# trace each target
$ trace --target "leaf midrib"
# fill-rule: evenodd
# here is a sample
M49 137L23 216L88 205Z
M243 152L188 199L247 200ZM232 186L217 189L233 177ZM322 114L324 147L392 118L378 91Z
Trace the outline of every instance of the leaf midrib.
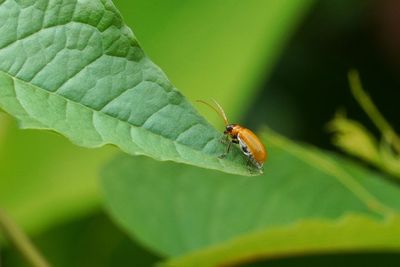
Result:
M79 106L84 109L88 110L93 113L98 113L110 118L116 120L120 123L123 123L127 125L131 128L139 129L139 130L155 136L161 139L167 140L173 143L176 148L176 143L183 146L193 151L199 152L203 152L204 148L212 141L215 139L214 138L210 140L203 146L201 150L196 149L172 139L164 137L163 135L157 134L143 127L136 126L131 124L127 121L110 115L100 110L96 110L84 105L81 103L77 102L59 94L52 92L33 84L25 81L19 78L15 77L4 71L0 70L0 72L11 78L14 81L18 80L19 81L25 83L34 88L42 91L47 94L62 98L66 101L74 104ZM114 143L104 142L95 147L99 147L108 144L115 145ZM223 167L223 159L215 157ZM214 157L206 153L204 153L207 157L214 158ZM181 155L178 149L175 151L180 155ZM14 83L13 81L14 92L16 92ZM104 138L99 134L102 140L104 141ZM18 98L17 94L15 94L15 98L19 99ZM147 154L145 153L136 153L139 154ZM132 142L136 142L133 140L132 138ZM25 109L22 105L20 106ZM184 160L180 162L185 162ZM197 125L198 123L194 124ZM97 129L96 130L98 133Z

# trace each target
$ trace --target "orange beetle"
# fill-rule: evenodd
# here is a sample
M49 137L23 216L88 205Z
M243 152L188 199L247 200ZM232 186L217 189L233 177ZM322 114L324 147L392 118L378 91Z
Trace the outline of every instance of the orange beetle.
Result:
M237 124L229 124L225 113L221 106L213 99L212 99L218 108L218 110L213 106L202 100L196 100L199 102L204 104L208 106L218 113L223 119L225 124L225 129L224 133L228 139L230 138L227 149L226 153L220 157L225 157L229 151L232 143L239 144L240 148L244 154L248 157L248 163L250 162L260 170L262 171L263 165L267 158L267 152L264 146L257 136L250 130L241 126Z

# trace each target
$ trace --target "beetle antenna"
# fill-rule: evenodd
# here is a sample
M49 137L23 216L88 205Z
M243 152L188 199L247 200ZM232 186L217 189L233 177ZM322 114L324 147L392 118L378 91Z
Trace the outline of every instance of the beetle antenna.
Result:
M228 125L228 120L224 111L221 106L220 106L216 100L212 99L215 104L217 105L218 109L217 109L213 106L206 102L201 100L196 100L196 101L204 104L208 106L214 110L214 111L218 113L217 114L223 118L225 125L225 126Z
M220 105L216 100L212 98L213 101L217 106L220 111L220 113L222 116L224 120L226 126L227 124L228 126L228 120L226 115L223 109Z

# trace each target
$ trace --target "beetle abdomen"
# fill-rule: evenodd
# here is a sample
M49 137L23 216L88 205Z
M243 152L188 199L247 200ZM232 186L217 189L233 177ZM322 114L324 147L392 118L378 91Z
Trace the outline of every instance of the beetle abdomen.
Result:
M251 157L254 161L258 163L259 164L255 164L258 165L262 166L265 161L267 157L267 153L264 146L258 138L251 130L244 128L242 128L238 133L237 137L239 141L243 153Z
M248 146L243 142L239 136L238 135L238 139L240 148L245 155L250 156L251 156L251 152L249 150Z

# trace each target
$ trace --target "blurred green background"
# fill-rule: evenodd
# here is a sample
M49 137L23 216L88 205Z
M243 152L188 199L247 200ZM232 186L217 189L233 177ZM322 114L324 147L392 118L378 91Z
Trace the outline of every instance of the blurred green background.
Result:
M224 106L230 119L254 129L267 125L283 135L327 149L335 150L324 127L338 108L344 107L348 114L373 130L370 121L351 97L346 74L350 68L358 68L365 87L390 123L399 131L398 101L400 97L400 3L394 0L300 1L244 1L114 0L127 24L132 28L142 47L150 58L163 69L174 84L190 100L215 98ZM53 133L29 130L18 130L15 122L8 115L0 114L0 204L32 236L34 241L54 266L149 266L160 258L146 248L130 239L112 223L101 207L98 185L98 175L101 167L116 153L116 149L108 147L94 150L75 147L64 138ZM301 257L258 263L250 266L376 266L384 263L388 266L400 261L400 254L375 254L325 255ZM3 266L27 266L18 253L9 247L2 251ZM217 127L221 127L220 121L210 112L201 110Z

